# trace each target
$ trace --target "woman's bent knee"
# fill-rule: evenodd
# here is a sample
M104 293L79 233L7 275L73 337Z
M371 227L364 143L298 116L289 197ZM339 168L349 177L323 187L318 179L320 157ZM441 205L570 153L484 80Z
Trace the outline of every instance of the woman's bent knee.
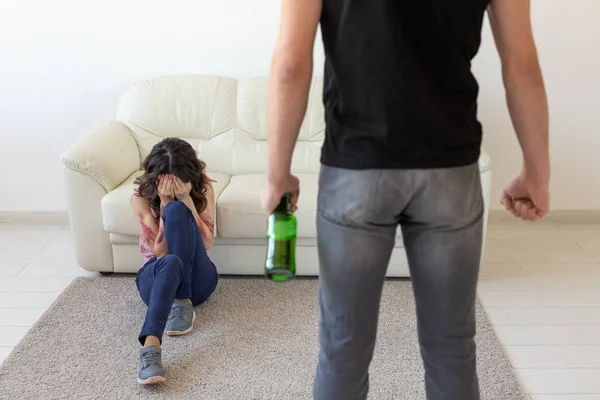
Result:
M167 215L184 215L186 214L188 209L187 207L183 202L179 201L170 201L164 208L163 213Z
M179 256L173 254L169 254L162 257L158 260L159 264L161 270L165 270L167 272L174 272L178 273L183 274L184 266L183 262Z
M172 201L166 205L162 213L162 217L165 224L170 226L172 228L176 226L180 226L184 224L188 221L193 221L193 216L191 212L187 206L182 202L178 201Z

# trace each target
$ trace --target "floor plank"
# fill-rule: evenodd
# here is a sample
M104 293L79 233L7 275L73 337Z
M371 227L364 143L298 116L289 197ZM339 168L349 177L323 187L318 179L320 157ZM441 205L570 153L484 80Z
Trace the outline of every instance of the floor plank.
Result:
M51 292L62 291L70 284L73 279L72 277L38 277L34 278L24 277L18 277L14 278L4 278L0 279L0 292Z
M578 307L600 307L600 290L590 291L562 290L544 290L540 291L522 290L479 290L478 295L484 307Z
M49 242L46 240L37 241L33 240L21 240L17 241L0 241L0 247L1 261L4 263L14 263L18 264L23 263L27 263L33 261Z
M596 325L600 326L600 307L499 307L486 307L486 312L493 325L531 326L540 325L553 325L557 326L562 325Z
M504 349L513 367L522 369L541 368L600 368L600 346L505 346Z
M591 276L596 276L600 275L600 263L589 263L516 263L482 263L480 276Z
M600 400L600 394L547 394L543 395L532 395L530 396L532 400Z
M494 329L501 343L506 346L511 346L528 345L533 346L537 345L556 346L600 346L600 326L495 326Z
M600 394L600 369L515 369L516 374L523 383L529 394L546 394L550 393L555 394Z
M15 277L24 269L26 264L24 263L11 264L5 263L0 263L0 278L8 278Z
M600 250L555 251L506 251L491 249L486 249L483 256L483 262L499 262L522 263L526 262L547 263L553 263L555 262L564 263L585 262L596 263L600 262Z
M543 276L539 277L531 276L485 276L480 278L479 285L479 289L484 291L497 290L526 290L530 291L543 290L566 290L571 291L576 290L600 290L600 276Z
M38 263L65 263L76 264L76 260L74 250L74 245L71 239L58 238L58 239L54 238L44 248L31 259L31 262Z
M576 242L579 245L585 250L590 250L594 251L600 249L600 238L595 238L597 239L577 239Z
M18 275L19 278L30 277L68 277L91 276L98 276L98 272L92 272L84 270L75 263L29 263Z
M488 227L487 240L502 239L512 240L517 239L529 239L533 238L542 239L571 239L571 234L556 224L552 223L532 224L522 222L500 223L491 222Z
M16 308L24 309L31 308L49 308L62 292L57 291L55 292L0 292L0 309L7 308L13 309Z
M548 238L550 239L531 238L527 240L517 239L497 239L491 238L487 240L485 245L486 251L497 251L501 252L514 251L580 251L584 249L574 240L569 238L555 239Z
M1 365L6 358L7 358L14 348L15 347L0 347L0 363Z
M31 327L47 309L45 308L0 308L0 327Z
M600 224L566 223L559 224L559 228L566 236L571 238L577 241L582 240L589 240L600 239Z
M25 336L29 329L29 327L0 327L0 347L13 347L17 345L21 340Z

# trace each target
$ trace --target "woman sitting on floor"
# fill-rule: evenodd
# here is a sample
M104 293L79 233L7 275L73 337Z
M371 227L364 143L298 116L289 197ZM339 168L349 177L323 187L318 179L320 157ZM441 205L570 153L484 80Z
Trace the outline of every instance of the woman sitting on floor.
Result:
M192 146L182 139L168 138L155 145L143 164L144 174L134 182L139 185L130 201L140 225L140 249L146 264L137 272L136 283L142 299L148 307L144 324L139 335L141 346L137 381L143 385L165 382L165 372L162 365L160 348L164 331L170 336L184 335L192 330L195 315L193 307L202 303L209 298L217 286L218 276L216 269L207 252L213 241L214 192L210 180L205 173L205 164L199 160Z

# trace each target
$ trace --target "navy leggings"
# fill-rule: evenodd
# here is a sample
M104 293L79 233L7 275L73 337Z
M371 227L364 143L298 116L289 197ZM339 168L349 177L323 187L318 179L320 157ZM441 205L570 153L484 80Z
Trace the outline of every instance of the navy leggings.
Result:
M143 346L146 336L157 336L161 340L174 299L190 299L195 306L207 300L217 287L218 274L214 265L207 255L199 228L190 209L184 203L177 201L172 201L163 209L163 223L169 254L160 258L155 257L148 261L138 272L136 278L136 284L142 299L148 307L146 318L139 336L139 341Z

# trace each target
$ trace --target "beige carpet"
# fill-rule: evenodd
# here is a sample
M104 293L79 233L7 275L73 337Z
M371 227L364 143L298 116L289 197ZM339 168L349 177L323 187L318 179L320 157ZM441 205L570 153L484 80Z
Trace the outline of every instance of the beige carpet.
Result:
M78 278L32 329L0 368L0 399L200 399L215 400L256 399L289 400L310 399L318 348L317 339L317 280L300 280L287 284L275 284L262 279L221 279L218 290L209 302L199 307L195 330L188 336L164 339L163 359L167 372L167 384L156 387L141 387L136 382L138 345L136 337L146 311L131 277ZM423 375L416 339L414 308L410 283L403 281L389 281L385 286L376 355L371 370L371 399L401 399L412 400L424 398ZM494 400L522 399L517 382L485 315L478 307L479 370L483 399Z

